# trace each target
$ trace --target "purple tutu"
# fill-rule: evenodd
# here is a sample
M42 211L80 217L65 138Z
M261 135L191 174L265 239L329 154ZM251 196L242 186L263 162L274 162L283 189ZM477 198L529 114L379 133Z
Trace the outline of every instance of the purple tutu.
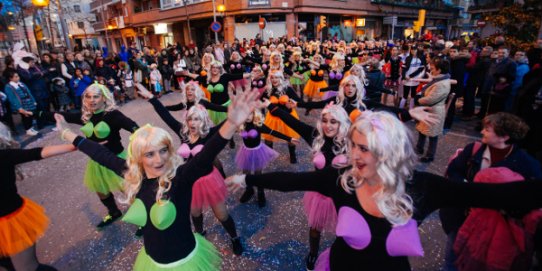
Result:
M325 250L325 251L321 253L316 262L314 271L330 271L330 248L329 248Z
M322 100L326 100L333 97L336 97L338 93L337 91L325 91Z
M237 80L231 81L233 84L235 88L242 88L242 89L246 86L247 80L245 79L241 79Z
M325 231L332 232L335 230L337 221L337 212L334 204L332 199L319 193L315 192L306 192L304 195L303 200L305 212L307 216L308 223L310 227L317 230L321 232Z
M238 169L249 172L253 172L255 171L264 169L270 162L276 159L279 155L276 151L272 149L265 144L260 143L260 145L256 147L252 148L248 148L243 144L237 153L235 159Z
M206 208L210 206L214 206L219 203L224 202L227 196L227 189L225 185L223 176L219 172L216 167L213 167L213 171L209 174L198 179L194 184L192 190L192 199L191 204L192 208L202 209Z

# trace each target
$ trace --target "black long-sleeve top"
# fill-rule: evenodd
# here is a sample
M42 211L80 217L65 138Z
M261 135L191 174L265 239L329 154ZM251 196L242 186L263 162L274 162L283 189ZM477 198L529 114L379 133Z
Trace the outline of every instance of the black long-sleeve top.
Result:
M245 71L245 61L243 60L241 61L236 62L232 61L227 61L229 62L223 65L223 66L226 71L231 74L243 74Z
M197 103L205 107L206 109L218 112L227 112L227 107L225 106L214 104L204 99L202 99ZM180 111L185 109L188 110L193 106L195 105L195 102L190 102L189 100L186 104L182 103L181 103L174 105L169 106L165 106L166 109L170 111Z
M210 128L209 132L206 137L200 137L196 142L190 143L187 139L182 133L183 124L175 119L163 105L156 97L149 100L155 110L160 117L176 134L180 138L181 142L188 144L191 149L196 145L205 144L209 138L213 135L218 132L219 128L223 125L225 121L211 128Z
M261 143L261 134L268 134L286 141L289 142L291 141L291 137L289 137L279 132L273 130L264 124L261 125L263 126L256 126L252 122L248 123L245 123L244 126L245 126L243 131L248 132L251 130L256 130L258 135L254 138L250 137L244 137L242 138L244 145L248 148L254 148L260 145Z
M21 207L24 201L18 193L16 185L16 175L15 166L19 164L42 159L41 153L43 148L35 148L33 149L0 149L0 204L0 218L1 218L12 213Z
M315 191L332 198L337 211L344 207L352 208L360 214L366 221L370 230L371 239L369 244L366 248L359 250L350 247L342 237L337 237L331 246L330 257L330 270L351 270L353 266L366 270L411 270L407 256L392 257L388 255L386 248L386 240L393 226L385 218L375 217L367 213L361 206L355 193L349 194L341 186L338 180L342 171L331 168L319 171L299 173L280 172L246 176L246 184L254 186L282 191ZM424 172L414 172L412 180L407 182L407 193L412 197L414 205L414 219L421 221L435 210L444 207L471 207L513 210L518 209L532 209L542 207L542 182L525 181L502 184L462 183L451 182L440 176Z
M110 131L108 136L104 138L98 138L95 132L87 139L89 139L99 143L106 142L104 146L114 153L117 154L121 153L124 149L121 141L120 130L123 129L132 133L139 128L136 122L127 117L121 112L117 110L111 111L103 111L93 114L89 121L87 123L83 123L80 113L69 113L63 112L58 114L62 114L67 122L82 125L86 125L90 122L95 127L102 122L106 123L109 127ZM42 112L42 117L50 121L54 122L54 113L48 112Z
M213 88L220 84L223 86L224 90L221 92L212 92L211 95L211 102L217 104L221 105L229 101L228 88L228 82L243 79L243 74L230 74L226 73L221 75L219 80L216 82L208 82L208 86L207 87L209 90L209 86L213 86Z
M144 246L147 253L154 261L164 264L175 262L187 257L195 248L195 240L191 229L190 210L193 184L201 177L210 174L213 168L213 160L224 147L228 141L216 133L205 145L201 152L176 169L176 173L171 182L171 189L163 196L175 205L176 211L175 222L165 230L159 230L151 223L147 222L143 228ZM98 144L77 136L74 143L79 149L100 164L112 170L121 177L127 169L126 162ZM156 192L158 188L158 180L143 178L139 192L135 196L145 204L145 209L149 212L156 201Z
M311 72L309 79L315 82L319 82L324 80L324 78L325 72L329 70L329 65L325 64L320 64L319 68L315 69L312 69Z

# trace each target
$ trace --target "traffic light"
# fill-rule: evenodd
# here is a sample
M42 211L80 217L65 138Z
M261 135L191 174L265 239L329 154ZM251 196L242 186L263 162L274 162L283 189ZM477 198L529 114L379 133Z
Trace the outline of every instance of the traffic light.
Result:
M420 21L414 21L413 24L413 30L416 32L420 32L421 30L421 28Z
M418 18L419 26L421 27L425 25L425 20L426 10L424 9L420 9L419 12Z
M327 26L326 16L322 15L320 17L320 24L322 28Z

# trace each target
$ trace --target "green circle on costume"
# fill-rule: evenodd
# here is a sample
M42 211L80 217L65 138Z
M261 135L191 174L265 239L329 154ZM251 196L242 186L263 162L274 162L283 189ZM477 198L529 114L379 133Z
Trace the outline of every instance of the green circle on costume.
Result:
M214 91L214 86L209 84L207 87L207 90L211 93L215 92Z
M94 126L93 123L89 122L88 121L85 125L80 128L80 131L82 131L84 135L88 138L90 138L93 134L94 130Z
M122 221L136 225L140 227L142 227L146 225L147 221L147 212L144 204L140 199L136 198L126 213L122 218Z
M94 131L94 133L98 139L103 139L109 136L110 132L110 128L108 124L105 122L101 121L95 126Z
M169 201L163 201L163 203L156 203L151 207L150 214L150 219L152 223L156 228L160 230L164 230L171 226L175 220L176 216L176 209L173 203Z
M222 84L218 84L214 86L214 92L220 93L224 91L224 86Z

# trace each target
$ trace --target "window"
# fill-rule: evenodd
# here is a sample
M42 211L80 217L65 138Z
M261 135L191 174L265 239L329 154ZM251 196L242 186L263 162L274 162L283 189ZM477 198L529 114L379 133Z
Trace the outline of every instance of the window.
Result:
M85 27L85 26L84 22L77 22L77 25L79 29L84 29Z
M82 12L81 11L80 5L75 5L73 6L74 12L78 13Z

